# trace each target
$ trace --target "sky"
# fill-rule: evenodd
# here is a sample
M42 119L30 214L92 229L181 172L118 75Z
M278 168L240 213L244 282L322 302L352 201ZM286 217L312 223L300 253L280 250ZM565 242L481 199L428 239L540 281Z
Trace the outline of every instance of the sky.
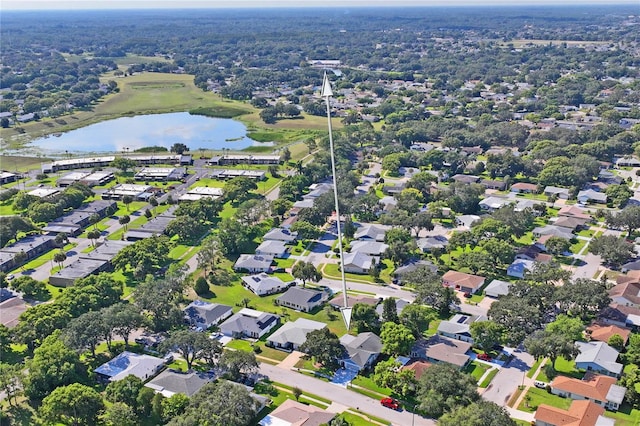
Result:
M192 8L253 8L276 7L294 8L305 7L325 7L394 6L490 6L501 5L506 6L539 5L559 5L616 4L638 5L638 10L640 14L640 0L181 0L51 0L1 0L1 10L71 10L94 9L169 9Z

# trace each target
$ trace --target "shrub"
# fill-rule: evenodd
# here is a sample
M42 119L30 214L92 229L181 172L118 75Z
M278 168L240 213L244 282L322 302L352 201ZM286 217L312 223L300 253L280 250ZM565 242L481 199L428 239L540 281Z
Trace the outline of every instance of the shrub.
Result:
M209 284L207 280L203 277L198 277L194 285L194 290L197 294L201 296L206 294L209 293Z

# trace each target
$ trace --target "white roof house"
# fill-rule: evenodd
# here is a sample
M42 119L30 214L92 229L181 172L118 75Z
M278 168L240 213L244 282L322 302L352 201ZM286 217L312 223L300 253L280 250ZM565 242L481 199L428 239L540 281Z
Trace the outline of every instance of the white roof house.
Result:
M164 359L144 354L138 354L125 351L106 363L95 369L95 371L100 378L110 381L117 381L122 379L129 375L133 375L144 381L157 373L165 363Z
M355 239L361 240L368 239L366 240L384 241L386 229L376 225L368 224L362 224L356 231L354 235Z
M376 256L380 256L386 251L389 246L384 243L376 241L353 241L350 246L350 252L359 252L370 255Z
M352 253L344 253L344 266L345 272L362 274L367 273L373 264L374 258L366 254L359 252Z
M324 323L303 318L299 318L292 322L287 322L275 332L267 338L267 344L276 348L288 350L297 350L299 346L305 343L308 333L325 328L328 326Z
M271 240L282 241L287 243L291 243L295 242L298 236L297 232L286 229L280 228L274 228L267 232L262 239L267 240Z
M501 197L491 196L479 201L479 205L481 209L489 211L494 211L512 203L514 201Z
M234 270L245 270L249 272L268 272L275 257L271 256L250 254L241 254L234 265Z
M239 312L235 314L220 325L220 329L223 334L236 338L244 337L255 338L259 338L279 324L280 316L247 308L243 308Z
M260 273L260 274L242 277L243 286L245 287L257 295L262 296L277 293L283 291L294 283L286 283L276 276L271 276L265 273Z
M283 241L271 240L265 240L256 248L255 253L258 255L264 255L276 257L280 258L285 256L288 250L288 249Z
M598 341L584 342L579 341L575 343L581 353L575 358L576 368L588 370L615 377L619 377L622 371L623 365L617 362L619 352L606 343Z
M496 280L494 279L485 287L484 291L485 295L493 298L497 298L501 296L509 294L509 288L512 283L506 281Z

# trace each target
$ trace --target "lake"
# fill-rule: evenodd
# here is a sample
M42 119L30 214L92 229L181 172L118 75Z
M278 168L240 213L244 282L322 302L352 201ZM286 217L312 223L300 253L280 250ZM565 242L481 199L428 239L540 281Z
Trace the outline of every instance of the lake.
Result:
M145 115L119 118L98 123L64 133L57 136L52 135L32 141L28 148L36 148L44 153L83 152L132 152L140 148L151 146L160 146L169 148L175 143L183 143L192 151L201 148L215 150L226 148L233 150L239 150L252 146L269 146L273 143L260 143L247 137L247 128L240 122L231 119L213 118L181 112L176 113Z

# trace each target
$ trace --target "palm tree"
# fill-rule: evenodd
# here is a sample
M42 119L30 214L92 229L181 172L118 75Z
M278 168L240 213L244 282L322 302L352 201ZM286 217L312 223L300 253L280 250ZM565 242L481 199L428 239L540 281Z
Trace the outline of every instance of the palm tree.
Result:
M60 250L54 254L53 259L60 267L62 269L64 261L67 259L67 255L63 252L65 251Z
M125 230L127 230L128 223L130 222L130 217L129 215L125 215L119 218L119 224L123 225Z

